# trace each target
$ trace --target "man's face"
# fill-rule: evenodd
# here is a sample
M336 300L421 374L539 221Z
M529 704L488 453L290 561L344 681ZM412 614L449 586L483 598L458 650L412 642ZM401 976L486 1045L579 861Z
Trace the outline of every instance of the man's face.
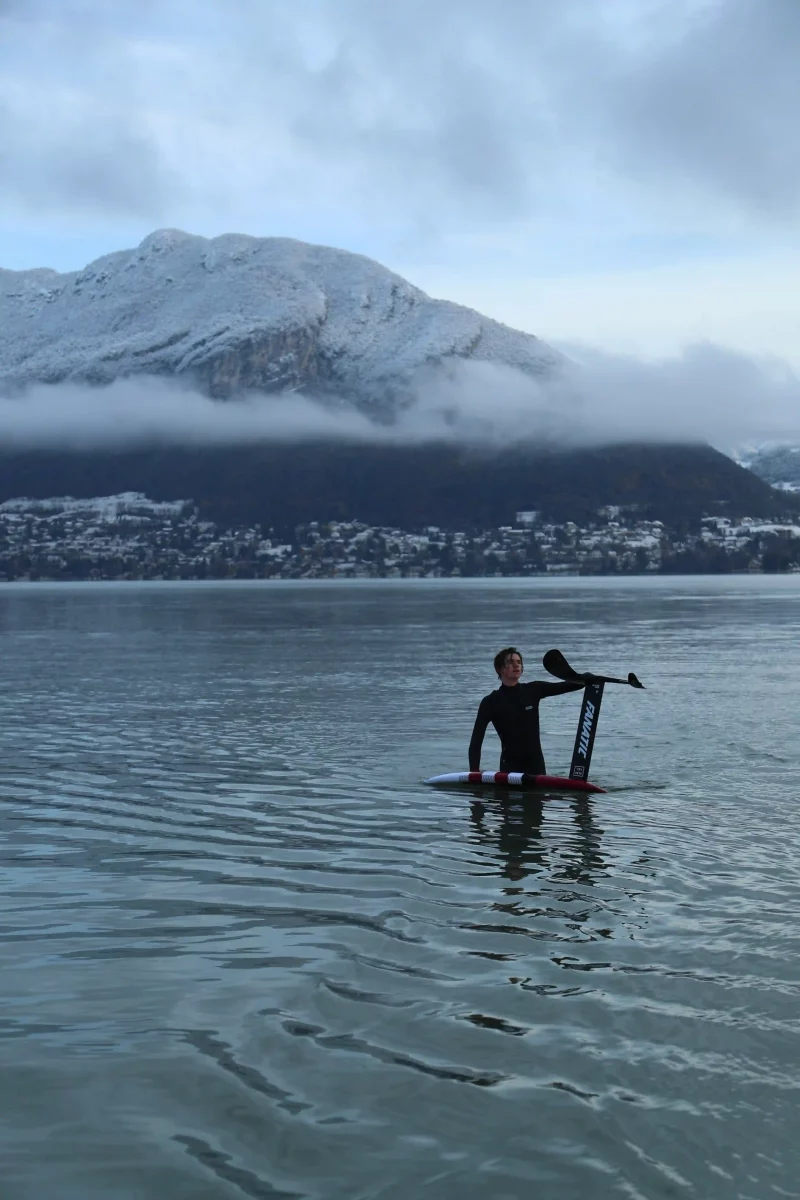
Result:
M512 686L518 682L523 670L522 660L518 654L512 654L507 656L500 674L501 682L507 686Z

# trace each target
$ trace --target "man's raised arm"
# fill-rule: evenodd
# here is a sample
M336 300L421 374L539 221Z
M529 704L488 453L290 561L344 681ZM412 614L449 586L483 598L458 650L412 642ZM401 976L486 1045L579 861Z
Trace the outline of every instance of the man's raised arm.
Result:
M579 690L583 690L587 685L587 681L573 682L558 682L540 681L536 680L536 686L540 691L540 697L559 695Z

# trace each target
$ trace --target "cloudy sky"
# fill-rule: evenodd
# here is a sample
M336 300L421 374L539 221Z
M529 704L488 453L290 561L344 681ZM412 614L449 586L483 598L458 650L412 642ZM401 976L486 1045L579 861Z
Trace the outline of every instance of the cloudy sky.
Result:
M660 357L704 339L746 354L776 354L800 368L800 0L348 0L0 0L0 266L76 269L101 253L134 245L155 228L169 226L209 236L231 231L296 237L368 254L430 292L471 306L558 344L587 343L600 350Z

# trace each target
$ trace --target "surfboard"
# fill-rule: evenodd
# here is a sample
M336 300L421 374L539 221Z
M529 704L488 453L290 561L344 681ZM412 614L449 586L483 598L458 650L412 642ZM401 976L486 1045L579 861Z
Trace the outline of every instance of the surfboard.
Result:
M495 786L499 788L517 787L522 789L592 793L604 793L606 789L600 787L586 780L546 775L538 775L515 772L471 772L467 771L441 774L428 778L423 782L434 786L473 785Z

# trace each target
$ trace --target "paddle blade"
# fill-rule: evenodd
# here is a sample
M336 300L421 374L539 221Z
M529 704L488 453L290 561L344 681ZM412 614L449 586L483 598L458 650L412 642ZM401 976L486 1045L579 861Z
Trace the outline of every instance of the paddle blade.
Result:
M569 664L560 650L556 649L551 649L544 654L542 662L545 669L551 674L558 678L566 681L576 679L577 673Z
M644 686L633 672L628 673L628 682L630 686L640 689L644 689Z

